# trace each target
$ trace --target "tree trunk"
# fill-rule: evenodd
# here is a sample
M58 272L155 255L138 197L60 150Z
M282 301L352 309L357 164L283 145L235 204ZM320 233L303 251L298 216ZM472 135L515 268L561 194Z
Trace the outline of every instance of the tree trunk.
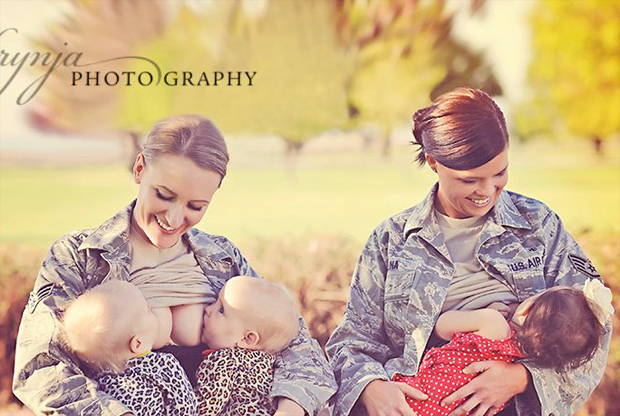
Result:
M603 157L604 155L603 142L601 138L597 135L593 135L591 138L592 143L595 151L595 154L599 157Z
M392 139L391 137L392 133L392 129L386 129L384 132L384 138L382 143L381 152L382 158L386 161L387 161L391 160L392 142L391 144Z
M292 178L296 177L295 176L297 161L303 147L303 142L298 142L290 140L291 139L284 138L286 146L285 150L286 158L286 162L287 168Z

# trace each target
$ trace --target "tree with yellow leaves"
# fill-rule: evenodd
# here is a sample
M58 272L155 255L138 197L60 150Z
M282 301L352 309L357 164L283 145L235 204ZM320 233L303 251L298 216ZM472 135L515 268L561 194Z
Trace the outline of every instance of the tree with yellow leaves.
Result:
M532 10L533 56L529 76L538 109L546 109L548 115L556 118L573 133L591 139L600 152L602 141L620 132L620 0L541 0Z

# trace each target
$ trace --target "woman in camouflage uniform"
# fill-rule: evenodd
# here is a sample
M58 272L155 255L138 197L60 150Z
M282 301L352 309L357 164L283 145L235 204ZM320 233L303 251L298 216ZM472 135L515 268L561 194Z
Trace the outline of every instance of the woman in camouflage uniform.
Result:
M328 342L327 350L340 387L333 402L336 415L414 415L404 396L423 401L426 395L405 384L390 381L395 373L415 375L425 351L439 343L432 330L440 313L449 310L471 310L499 303L508 307L550 287L581 285L588 279L600 277L581 249L564 228L558 216L541 202L503 189L507 182L508 154L508 135L503 113L488 95L478 90L462 88L438 97L431 105L416 112L413 118L415 143L419 146L418 162L429 165L438 176L438 182L422 202L386 220L375 229L362 252L353 277L350 300L343 320ZM602 377L608 352L611 324L609 318L605 324L606 335L592 362L564 374L538 367L525 360L517 364L493 361L473 363L466 370L479 376L443 400L448 404L469 397L450 414L492 415L500 404L511 399L511 404L501 414L560 416L571 414L585 402Z
M141 289L150 306L162 309L213 303L225 282L233 276L241 275L258 276L235 246L225 237L208 234L193 228L203 217L210 202L226 173L228 154L224 139L218 129L208 120L199 116L182 116L166 119L156 125L148 135L144 149L137 157L133 171L139 190L137 199L98 228L71 232L55 242L43 262L21 322L17 343L13 393L24 403L38 414L87 415L120 415L130 411L124 405L99 390L97 385L76 363L76 358L62 349L56 337L60 313L68 302L92 287L112 279L126 280L135 284ZM299 335L277 358L271 396L281 414L315 414L334 392L336 387L332 372L317 342L310 337L303 321ZM195 349L195 365L200 364L203 345Z

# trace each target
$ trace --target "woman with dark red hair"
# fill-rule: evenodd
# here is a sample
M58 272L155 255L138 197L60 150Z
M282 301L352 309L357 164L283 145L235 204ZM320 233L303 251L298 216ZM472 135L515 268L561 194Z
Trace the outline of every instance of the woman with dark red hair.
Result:
M431 105L414 113L414 144L419 145L418 162L429 165L439 179L422 202L384 221L372 233L360 257L353 277L350 300L343 320L328 342L327 349L340 387L333 402L335 415L414 415L405 398L424 401L428 395L404 383L390 381L395 374L415 375L426 351L442 343L433 332L438 316L445 311L479 309L495 303L508 315L510 306L553 286L582 286L587 279L601 279L582 250L564 228L558 216L541 202L503 189L508 179L508 135L504 116L494 101L483 91L467 88L460 88L438 97ZM562 374L534 365L526 360L513 363L498 361L475 362L464 369L464 373L479 373L474 379L442 400L447 405L465 399L450 415L493 415L504 402L511 401L501 415L570 415L583 404L600 380L604 371L612 323L607 318L604 339L590 363Z

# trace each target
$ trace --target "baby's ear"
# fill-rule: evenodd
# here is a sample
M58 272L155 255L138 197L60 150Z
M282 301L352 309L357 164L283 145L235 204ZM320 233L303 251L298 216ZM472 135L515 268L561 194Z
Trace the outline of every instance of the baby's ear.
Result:
M513 314L511 320L514 323L519 326L523 326L524 322L532 307L533 303L534 302L530 302L526 305L517 307L517 308Z
M141 341L139 336L137 335L133 335L135 336L132 336L129 342L129 347L130 351L134 354L138 354L143 352L141 349L142 345L142 341Z
M259 341L259 334L255 331L247 331L244 337L238 344L239 347L250 349L257 349L257 348Z

